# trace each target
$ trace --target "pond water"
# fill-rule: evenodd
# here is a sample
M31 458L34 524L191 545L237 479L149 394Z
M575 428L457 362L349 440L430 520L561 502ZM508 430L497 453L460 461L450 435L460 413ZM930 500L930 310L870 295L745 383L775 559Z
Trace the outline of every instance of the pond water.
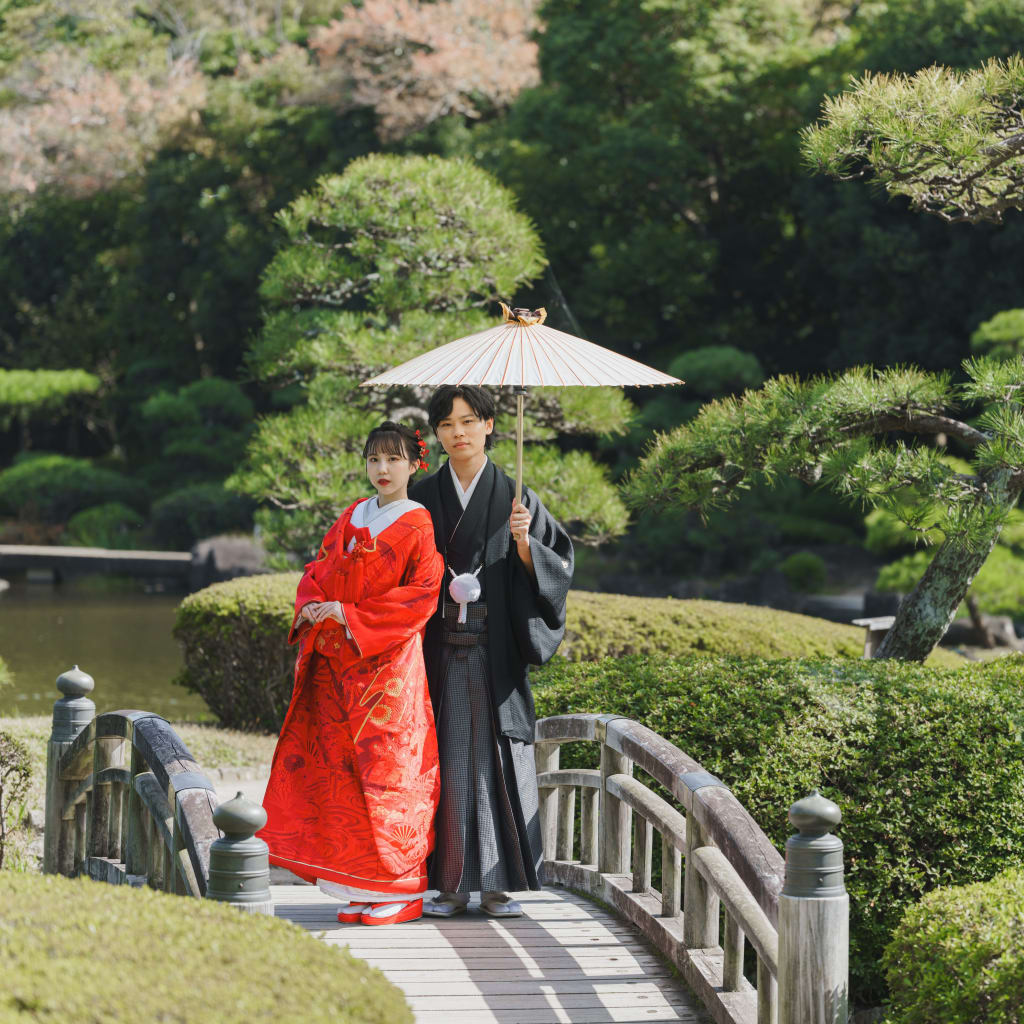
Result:
M61 696L54 683L58 675L77 664L94 678L96 685L91 696L100 712L129 708L151 711L173 720L201 720L211 718L203 700L171 682L183 666L181 650L171 633L181 594L147 593L140 582L92 578L56 584L13 582L10 589L0 593L0 656L14 675L14 687L0 688L0 716L51 715L53 702Z

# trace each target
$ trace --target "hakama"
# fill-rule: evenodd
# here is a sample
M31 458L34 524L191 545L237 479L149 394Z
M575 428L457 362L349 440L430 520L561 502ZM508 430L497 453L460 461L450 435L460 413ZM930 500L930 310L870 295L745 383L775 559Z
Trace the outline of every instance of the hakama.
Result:
M541 887L542 842L533 743L535 721L527 666L543 664L553 655L564 634L565 601L572 575L573 551L570 539L529 488L524 488L523 501L532 514L530 536L535 575L531 576L520 560L508 526L515 484L488 459L468 504L463 509L454 487L450 465L415 485L412 494L432 513L437 547L446 555L449 574L476 573L482 589L479 602L469 604L466 623L458 623L458 608L447 596L446 579L437 611L427 627L425 646L431 696L437 723L441 770L441 800L436 821L437 843L430 864L430 886L448 892L537 890Z
M269 822L259 834L270 846L270 861L307 880L333 883L335 894L418 895L426 890L426 859L434 840L433 822L439 787L437 748L422 651L423 627L435 609L444 564L436 550L430 514L414 502L395 502L376 512L387 523L382 530L377 518L363 526L376 500L351 505L327 533L316 560L308 564L298 588L295 617L289 639L299 643L293 694L276 749L264 804ZM330 620L311 625L297 616L306 603L339 600L344 610L346 626Z

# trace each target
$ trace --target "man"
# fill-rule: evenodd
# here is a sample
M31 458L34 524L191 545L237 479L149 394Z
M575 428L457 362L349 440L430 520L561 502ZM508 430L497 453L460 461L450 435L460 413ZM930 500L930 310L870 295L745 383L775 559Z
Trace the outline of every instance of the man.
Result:
M432 513L437 547L446 560L438 611L427 624L424 652L437 729L442 795L435 823L436 845L429 871L429 884L441 894L423 907L426 915L449 917L466 910L471 891L481 891L481 910L494 916L513 917L523 912L507 892L541 888L542 847L533 748L535 716L527 666L544 664L555 652L564 634L566 596L571 582L574 556L570 538L531 490L524 488L522 503L514 502L514 482L486 457L493 440L495 405L489 392L474 386L443 386L434 393L428 408L429 422L448 456L448 463L410 489L409 495ZM455 601L448 586L458 576L455 593Z

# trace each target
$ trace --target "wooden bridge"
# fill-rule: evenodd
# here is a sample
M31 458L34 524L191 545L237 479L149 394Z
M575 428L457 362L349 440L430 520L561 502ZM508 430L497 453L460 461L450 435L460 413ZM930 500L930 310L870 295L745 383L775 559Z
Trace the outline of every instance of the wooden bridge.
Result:
M214 788L166 721L152 713L125 711L95 716L91 678L76 669L61 676L48 757L44 869L227 901L243 910L281 915L379 967L405 992L420 1024L577 1024L674 1020L723 1024L847 1024L848 901L843 884L842 843L829 833L839 819L837 807L815 794L793 806L789 818L801 833L788 841L786 863L725 785L683 752L639 723L609 715L566 715L538 721L536 743L547 890L523 897L525 916L515 920L494 920L477 913L378 929L336 923L336 904L311 886L269 886L266 846L253 836L266 820L261 807L239 798L218 806ZM559 769L559 747L568 741L599 744L599 769ZM653 888L655 834L660 846L660 890Z

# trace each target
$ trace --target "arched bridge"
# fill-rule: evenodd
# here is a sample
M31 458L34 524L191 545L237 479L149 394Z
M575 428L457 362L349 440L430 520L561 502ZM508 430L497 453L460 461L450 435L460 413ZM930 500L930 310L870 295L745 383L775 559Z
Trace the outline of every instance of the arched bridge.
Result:
M73 671L61 676L48 755L45 870L225 900L243 909L283 916L379 967L404 991L420 1024L578 1024L651 1021L714 1021L718 1024L847 1024L847 899L842 882L842 846L829 832L838 820L837 809L815 794L790 809L790 819L801 831L789 841L785 862L729 789L685 753L637 722L611 715L562 715L537 722L536 748L547 889L524 896L524 918L498 921L473 912L448 920L427 919L387 929L337 924L336 903L309 885L268 885L265 848L254 836L259 808L236 800L218 807L214 788L166 721L149 713L125 711L95 716L89 676ZM559 748L566 742L597 745L599 769L560 769Z

